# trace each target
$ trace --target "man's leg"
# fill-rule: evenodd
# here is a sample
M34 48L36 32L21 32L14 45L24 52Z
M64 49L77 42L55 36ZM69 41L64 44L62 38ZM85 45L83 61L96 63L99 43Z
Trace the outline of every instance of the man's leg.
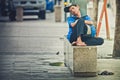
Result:
M75 27L74 26L72 32L73 32L70 38L70 42L73 43L71 42L77 41L75 42L79 45L87 45L84 43L83 42L81 39L81 35L86 33L83 31L85 31L85 27L84 20L80 19L79 19Z
M86 46L91 46L102 45L104 43L104 39L103 39L99 37L84 37L82 40L88 45Z

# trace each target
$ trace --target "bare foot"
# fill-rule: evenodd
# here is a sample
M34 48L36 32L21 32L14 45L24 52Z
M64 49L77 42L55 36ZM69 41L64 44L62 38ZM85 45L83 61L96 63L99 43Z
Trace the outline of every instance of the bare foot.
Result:
M72 46L76 46L76 42L74 42L76 41L72 42Z
M77 42L76 45L79 46L85 46L87 45L83 42Z

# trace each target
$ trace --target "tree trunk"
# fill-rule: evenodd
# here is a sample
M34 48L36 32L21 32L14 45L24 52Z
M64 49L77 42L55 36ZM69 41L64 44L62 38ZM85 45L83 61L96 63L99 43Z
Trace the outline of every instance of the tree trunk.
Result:
M115 32L114 45L113 56L114 58L119 57L120 57L120 9L119 11L120 7L120 0L116 0L116 23Z

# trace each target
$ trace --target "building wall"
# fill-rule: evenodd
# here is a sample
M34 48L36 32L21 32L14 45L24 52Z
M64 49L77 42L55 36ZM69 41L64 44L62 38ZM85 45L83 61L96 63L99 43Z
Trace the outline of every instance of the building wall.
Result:
M112 10L115 17L116 14L116 0L108 0L108 3L110 3L110 7Z
M83 16L87 14L87 0L71 0L71 3L76 4L78 4L80 6L80 10L82 15Z

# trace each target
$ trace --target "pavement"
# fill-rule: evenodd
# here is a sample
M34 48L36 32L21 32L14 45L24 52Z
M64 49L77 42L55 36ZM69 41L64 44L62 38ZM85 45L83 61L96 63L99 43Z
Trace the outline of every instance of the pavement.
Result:
M38 20L36 16L24 16L24 21L22 22L10 22L9 23L8 18L3 18L4 20L0 22L0 62L0 80L120 80L120 59L116 59L112 58L114 39L114 34L111 33L111 37L112 36L110 40L106 39L105 33L105 29L101 29L100 37L103 37L105 41L103 45L99 46L97 46L97 72L107 71L115 73L112 75L98 75L95 77L74 77L66 66L64 66L64 57L63 40L63 36L67 34L68 28L67 23L62 20L62 22L55 22L55 18L54 13L50 13L48 12L46 17L48 18L45 20ZM63 64L59 66L51 66L50 63L54 63L55 62L60 62ZM111 31L114 31L115 27L111 26L113 27L110 27Z

